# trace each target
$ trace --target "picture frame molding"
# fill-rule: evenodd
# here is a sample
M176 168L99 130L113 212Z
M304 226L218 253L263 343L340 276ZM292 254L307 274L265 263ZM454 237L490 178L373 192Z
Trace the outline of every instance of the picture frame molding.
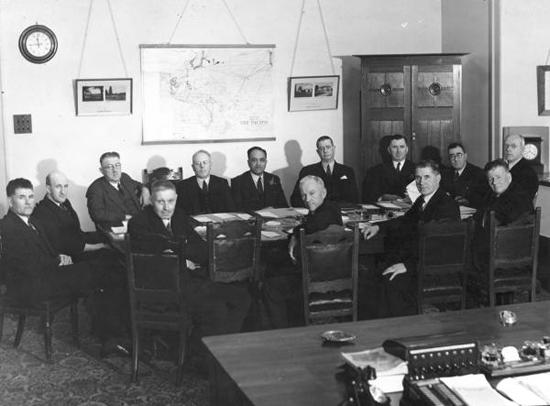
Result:
M334 110L338 108L339 91L340 83L340 75L319 75L315 76L296 76L288 78L288 112L328 110ZM326 85L327 81L331 83L332 93L330 96L320 94L316 95L316 87L320 84ZM306 81L311 87L311 96L308 96L308 88L304 89L299 95L297 86Z
M124 115L131 115L133 112L133 78L95 78L91 79L74 79L75 116L101 116ZM121 93L108 94L105 87L114 85L124 86L124 100L117 100ZM101 96L92 94L85 94L86 88L95 88L101 87ZM84 99L89 97L89 101ZM93 99L97 97L97 101Z

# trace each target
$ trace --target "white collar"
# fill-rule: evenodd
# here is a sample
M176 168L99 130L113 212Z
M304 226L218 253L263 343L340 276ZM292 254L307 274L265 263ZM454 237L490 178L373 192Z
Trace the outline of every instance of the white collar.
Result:
M198 183L199 188L202 188L203 182L206 182L206 185L209 186L210 180L210 176L206 177L208 178L203 179L196 177L197 185Z
M459 176L462 174L466 167L466 164L462 169L458 170L456 170L454 171L458 172Z
M255 185L256 184L257 184L259 178L263 179L262 180L263 183L264 181L264 173L263 173L260 175L255 174L252 172L250 172L252 179Z
M165 227L171 222L171 219L167 219L161 218L162 222L163 222Z
M394 169L397 169L397 165L398 163L402 164L400 166L400 170L403 169L404 164L405 160L404 158L403 160L397 161L393 161L392 159L392 162Z
M433 196L437 191L439 189L437 189L432 193L428 195L424 196L423 195L424 201L423 208L427 206L428 203Z
M29 217L27 216L23 216L15 213L20 219L24 221L24 222L28 227L29 223Z
M120 182L108 181L108 183L116 189L117 189L118 191L119 187Z
M332 161L327 164L323 162L321 162L323 169L326 172L328 166L330 166L331 172L332 173L333 173L335 164L335 160Z

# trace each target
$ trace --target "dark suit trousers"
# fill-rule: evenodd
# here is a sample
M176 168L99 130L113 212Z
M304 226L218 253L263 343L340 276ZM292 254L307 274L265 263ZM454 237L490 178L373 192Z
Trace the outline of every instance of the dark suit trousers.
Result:
M65 266L61 266L49 271L44 279L44 289L42 295L42 299L71 296L86 296L101 286L101 273L95 271L89 262L81 262Z

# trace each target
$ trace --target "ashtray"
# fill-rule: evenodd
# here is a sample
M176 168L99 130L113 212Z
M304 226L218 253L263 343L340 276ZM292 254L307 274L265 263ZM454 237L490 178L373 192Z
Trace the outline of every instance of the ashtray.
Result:
M329 330L322 333L321 337L325 342L342 343L353 342L356 338L356 336L352 334L339 330Z

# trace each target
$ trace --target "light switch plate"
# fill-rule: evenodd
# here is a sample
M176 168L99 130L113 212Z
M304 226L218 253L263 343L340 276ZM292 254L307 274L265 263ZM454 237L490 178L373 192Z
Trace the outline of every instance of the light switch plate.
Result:
M31 114L21 114L17 115L13 115L14 129L14 134L27 134L32 133L32 121Z

